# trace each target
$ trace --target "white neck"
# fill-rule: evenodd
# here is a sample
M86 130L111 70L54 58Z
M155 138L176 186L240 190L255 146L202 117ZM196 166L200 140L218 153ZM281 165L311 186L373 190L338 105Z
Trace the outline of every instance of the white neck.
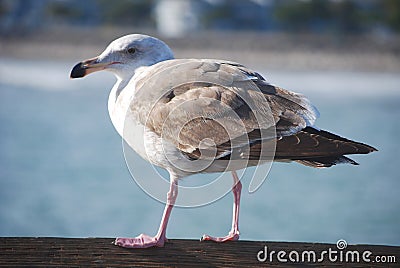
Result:
M112 89L109 95L108 104L108 109L112 108L112 106L114 106L121 92L125 87L128 84L129 80L122 80L122 79L117 77L117 80Z
M136 82L140 77L144 70L150 68L146 66L144 67L137 68L132 76L123 78L117 76L117 81L113 87L109 95L108 104L108 109L111 120L118 133L122 136L122 135L126 113L135 92L135 86Z

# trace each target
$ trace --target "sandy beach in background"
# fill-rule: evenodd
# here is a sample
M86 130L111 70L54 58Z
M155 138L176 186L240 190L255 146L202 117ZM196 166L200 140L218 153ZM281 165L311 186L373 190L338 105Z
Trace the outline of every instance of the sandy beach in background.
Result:
M349 71L400 72L400 37L394 37L374 35L356 36L306 35L271 33L243 32L202 32L193 34L183 38L164 38L156 33L145 29L137 30L118 28L81 28L59 27L45 31L17 36L2 36L0 43L0 58L11 58L31 60L68 60L75 61L98 55L108 44L112 40L126 34L135 32L144 33L158 37L165 41L174 50L176 58L215 58L236 61L254 68L260 68L274 70L332 70Z

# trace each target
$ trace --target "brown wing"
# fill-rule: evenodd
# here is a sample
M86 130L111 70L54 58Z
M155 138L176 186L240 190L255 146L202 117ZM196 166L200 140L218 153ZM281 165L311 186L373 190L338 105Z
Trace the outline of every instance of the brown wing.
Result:
M275 152L275 159L283 161L293 160L306 165L317 167L326 167L339 163L357 164L343 155L361 153L368 153L374 151L373 147L346 139L322 130L317 130L311 127L318 116L318 112L304 96L269 84L263 77L239 64L214 60L172 60L157 64L136 85L136 105L129 107L137 112L140 121L147 127L173 144L190 159L197 159L201 157L210 157L218 159L245 159L256 160L268 158ZM267 153L263 150L267 147Z
M130 108L137 111L139 120L150 129L172 143L184 153L196 157L196 151L214 146L218 149L217 157L225 157L236 149L266 138L271 139L295 133L308 126L313 125L318 115L317 111L303 95L294 93L269 84L258 74L236 63L213 60L194 60L175 60L163 62L155 65L153 69L137 83L136 94L137 103ZM255 132L268 133L268 137L261 135L248 135ZM272 134L271 129L276 125L276 131Z

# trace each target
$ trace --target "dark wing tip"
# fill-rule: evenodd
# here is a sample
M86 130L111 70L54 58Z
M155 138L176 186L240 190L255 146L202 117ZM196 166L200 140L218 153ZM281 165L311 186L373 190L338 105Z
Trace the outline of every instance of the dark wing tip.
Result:
M379 151L379 150L371 146L369 146L370 148L370 152Z
M359 163L358 163L352 159L344 156L335 156L333 157L319 157L307 159L295 160L297 162L304 165L317 168L325 168L330 167L334 165L341 164L346 164L359 165Z
M354 141L340 136L329 132L324 130L318 130L312 127L307 127L301 130L310 134L315 134L336 142L341 143L344 145L349 145L355 149L354 151L345 151L347 152L342 151L341 154L367 154L378 150L372 146L369 145L364 143Z

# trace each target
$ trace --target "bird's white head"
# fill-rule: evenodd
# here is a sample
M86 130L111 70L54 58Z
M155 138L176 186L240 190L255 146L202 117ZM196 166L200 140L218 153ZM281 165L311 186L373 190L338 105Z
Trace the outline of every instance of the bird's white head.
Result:
M97 71L104 70L113 72L119 79L124 80L131 78L134 75L137 68L145 66L150 66L156 63L174 58L172 51L164 42L156 38L150 36L139 34L131 34L119 38L110 43L106 49L97 57L83 61L75 65L71 72L70 77L73 78L80 78Z

